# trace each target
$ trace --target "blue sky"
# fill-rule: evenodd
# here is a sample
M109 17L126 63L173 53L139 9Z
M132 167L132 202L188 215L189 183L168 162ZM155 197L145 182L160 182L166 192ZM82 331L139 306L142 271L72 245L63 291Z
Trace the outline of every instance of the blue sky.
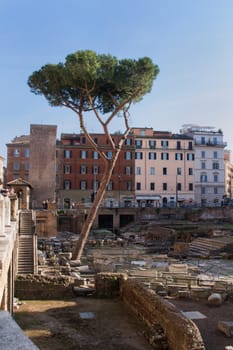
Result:
M28 76L44 64L63 62L68 54L79 50L90 49L100 53L113 55L119 58L136 58L148 56L160 67L160 73L153 86L151 93L145 96L143 100L131 108L130 126L152 127L157 130L179 131L183 124L196 124L204 126L212 126L223 130L225 140L228 144L228 149L233 150L233 68L233 0L120 0L116 1L104 0L42 0L38 1L26 0L0 0L0 94L1 98L0 115L0 155L6 156L6 143L10 142L14 137L29 133L31 124L58 124L58 138L61 132L80 132L79 125L75 114L62 108L50 107L43 97L32 94L27 84ZM90 119L86 121L91 132L101 131ZM120 129L120 120L116 120L112 131Z

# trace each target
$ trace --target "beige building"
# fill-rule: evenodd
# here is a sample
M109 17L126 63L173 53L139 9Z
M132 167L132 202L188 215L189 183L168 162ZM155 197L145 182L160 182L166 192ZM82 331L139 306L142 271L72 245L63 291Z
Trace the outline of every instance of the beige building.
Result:
M151 128L132 128L132 132L135 137L135 192L136 200L139 206L152 206L157 207L166 206L171 207L194 204L194 154L193 141L192 137L168 132L155 131Z
M227 205L233 197L233 165L231 162L231 154L230 150L225 150L224 153L225 174L225 195L224 201Z

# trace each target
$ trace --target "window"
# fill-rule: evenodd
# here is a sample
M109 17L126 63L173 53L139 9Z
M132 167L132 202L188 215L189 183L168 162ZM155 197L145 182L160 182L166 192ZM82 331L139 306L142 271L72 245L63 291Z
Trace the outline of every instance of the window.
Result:
M132 189L132 182L130 181L126 181L126 189L127 191L131 191Z
M219 163L218 162L214 162L212 166L213 169L219 169Z
M132 152L128 151L126 152L125 153L125 159L127 160L131 160L131 153Z
M141 152L135 152L135 159L143 159L143 153Z
M25 165L25 170L28 171L30 167L29 163L25 163L24 167Z
M71 172L71 166L69 165L65 165L64 168L64 174L70 174Z
M98 165L94 165L93 168L93 174L97 175L98 173L99 175L99 166Z
M176 149L179 150L181 149L181 141L177 141Z
M97 191L99 187L99 182L100 181L96 180L92 182L92 188L94 192L98 192Z
M206 174L202 174L200 177L200 182L207 182L207 175Z
M29 158L30 154L30 149L28 148L26 148L24 152L25 157L28 158Z
M98 159L99 157L99 155L97 151L93 151L93 159Z
M86 137L82 137L82 144L86 144Z
M141 190L141 184L142 183L138 182L136 184L136 190Z
M126 166L125 169L125 174L129 176L130 174L131 176L131 167L130 166Z
M189 161L193 161L194 159L194 154L192 153L187 153L187 160Z
M152 182L150 184L150 190L155 190L155 184L156 183Z
M96 136L94 139L95 144L97 145L98 143L98 138Z
M181 153L176 153L175 156L175 160L183 160L183 154Z
M156 148L156 141L154 140L149 140L149 148L154 149Z
M112 151L107 151L107 157L108 159L112 159L112 154L113 156Z
M17 148L13 150L13 156L15 157L19 157L20 155L20 149L17 149Z
M162 184L163 190L164 191L168 190L167 189L167 183L164 183Z
M167 153L163 153L165 152L161 153L161 159L164 160L168 160L169 158L169 154Z
M188 149L191 150L193 149L193 142L191 141L189 141L188 145Z
M135 144L136 148L142 148L142 140L135 140Z
M141 167L136 167L136 175L141 175Z
M217 145L218 143L217 137L214 137L213 140L214 145Z
M168 141L164 140L162 140L161 143L162 148L167 148L168 146Z
M193 191L193 183L189 183L189 191Z
M182 174L182 170L179 166L177 169L177 175L181 175Z
M66 159L70 159L72 155L70 150L65 150L64 153L64 158Z
M126 139L125 141L125 145L129 145L127 146L132 145L132 139Z
M83 174L87 174L87 166L85 165L81 165L80 169L80 173Z
M163 170L163 175L167 175L167 168L164 167Z
M149 159L155 160L156 158L156 153L154 152L149 152Z
M112 191L114 189L113 182L114 181L110 181L107 186L107 190L110 191Z
M213 153L213 158L216 159L218 158L218 153L219 152L215 151Z
M18 162L14 162L13 165L13 170L19 170L20 168L20 163Z
M155 175L155 168L154 167L150 167L150 175Z
M87 188L87 184L85 180L81 180L80 183L80 189L82 190L86 190Z
M86 159L87 157L87 151L85 150L81 150L81 159Z
M205 151L201 151L201 158L205 159Z
M206 167L206 162L201 162L201 169L205 169Z
M64 189L66 190L70 190L71 188L71 181L69 180L65 180L64 183Z
M216 187L214 187L214 194L218 194L218 188Z
M190 176L193 175L193 168L189 168L188 171L188 173Z
M206 188L205 187L201 187L201 194L205 194L206 192Z
M177 191L181 191L182 189L182 184L181 183L177 183Z
M201 137L201 144L203 144L204 146L205 142L205 137Z
M218 175L216 174L214 174L214 175L213 179L214 177L214 182L218 182Z

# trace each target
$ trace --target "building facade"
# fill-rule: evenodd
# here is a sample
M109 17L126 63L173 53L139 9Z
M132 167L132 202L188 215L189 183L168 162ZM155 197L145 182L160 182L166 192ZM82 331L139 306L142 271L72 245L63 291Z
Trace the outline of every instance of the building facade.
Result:
M181 129L182 134L193 137L195 150L195 163L194 167L195 177L195 200L198 205L205 206L218 206L222 204L225 193L225 176L224 153L224 149L227 145L223 140L223 134L221 130L216 130L212 127L205 127L189 124L183 126L182 131Z
M132 131L135 137L135 193L138 206L171 207L194 204L194 153L193 140L190 136L173 134L169 132L165 132L155 131L151 128L133 128Z
M232 202L233 196L233 165L231 162L231 154L229 150L225 150L224 154L225 172L225 189L224 204L230 204Z
M107 207L142 207L149 206L158 207L201 206L220 206L226 197L232 197L232 169L229 161L224 160L224 149L226 145L223 140L222 132L209 127L202 127L186 124L178 135L167 131L156 131L151 128L133 128L125 142L114 169L108 186L102 206ZM61 134L60 139L56 139L56 126L42 125L32 125L29 136L16 137L11 143L7 144L7 182L20 178L30 183L32 190L32 204L38 208L44 200L48 199L56 202L58 208L71 208L82 205L90 206L99 187L104 170L104 163L83 134ZM111 148L104 134L95 133L91 135L100 149L106 153L107 157L111 158L112 154ZM122 135L116 133L111 135L117 144Z
M58 206L63 207L70 207L86 203L91 204L99 187L104 170L104 164L103 160L91 145L83 134L62 134L60 140L57 144L57 192ZM126 140L115 166L109 183L107 189L103 205L109 207L128 206L132 206L135 201L134 194L134 147L133 136L131 135ZM104 134L90 134L100 149L105 152L108 158L112 158L112 153L111 148ZM112 138L117 145L121 137L119 134L113 134Z
M16 137L9 143L7 145L7 162L6 181L7 183L16 179L21 178L27 181L29 180L30 157L30 135L21 135L23 136Z

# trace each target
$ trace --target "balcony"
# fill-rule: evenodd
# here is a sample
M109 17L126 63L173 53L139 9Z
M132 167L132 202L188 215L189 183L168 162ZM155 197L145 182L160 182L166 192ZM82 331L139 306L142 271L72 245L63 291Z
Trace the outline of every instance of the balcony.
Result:
M195 140L195 145L204 146L219 147L225 147L227 146L227 142L217 142L217 143L212 141L208 141L204 143L201 141Z

